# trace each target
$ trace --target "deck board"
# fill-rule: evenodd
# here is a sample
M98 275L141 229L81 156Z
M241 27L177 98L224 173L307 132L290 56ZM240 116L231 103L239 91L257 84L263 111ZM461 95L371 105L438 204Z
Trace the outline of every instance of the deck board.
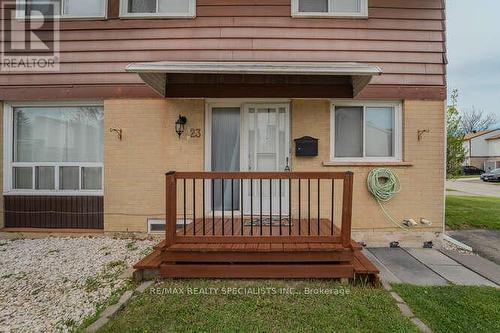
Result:
M358 274L369 276L371 281L377 281L378 270L361 252L362 247L352 239L350 247L344 247L339 240L331 237L341 235L336 225L332 231L330 219L319 219L319 233L317 219L293 219L291 229L286 225L281 225L281 235L279 225L249 225L247 218L243 221L238 217L216 217L213 221L211 217L199 218L190 224L178 226L176 243L166 249L164 240L155 247L155 251L134 266L137 270L160 269L162 277L191 278L354 278ZM321 239L314 238L321 235Z
M177 235L196 236L203 236L203 226L205 223L205 235L224 236L238 235L249 236L297 236L301 235L320 236L324 236L339 235L339 230L335 225L332 233L330 220L326 219L320 219L319 224L319 233L318 230L318 219L310 219L305 218L300 220L300 229L298 219L292 219L292 224L291 228L283 221L287 220L282 218L281 229L278 223L270 227L266 222L269 216L263 217L264 223L261 229L259 216L254 217L254 222L253 229L249 222L249 218L245 217L243 224L240 217L233 218L224 216L224 228L222 228L223 222L222 217L217 217L213 220L212 217L206 217L204 223L202 218L197 218L194 222L187 224L185 232L183 223L177 228Z

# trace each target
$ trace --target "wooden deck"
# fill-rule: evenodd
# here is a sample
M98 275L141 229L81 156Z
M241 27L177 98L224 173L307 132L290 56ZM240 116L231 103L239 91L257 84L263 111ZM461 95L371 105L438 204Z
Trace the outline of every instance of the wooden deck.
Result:
M210 218L197 218L194 223L186 223L186 227L182 224L177 224L177 236L187 236L252 236L332 236L339 235L339 228L328 219L322 219L312 218L310 219L304 218L300 220L294 219L290 221L287 217L282 217L280 223L278 217L274 216L271 227L269 216L262 216L263 223L260 223L260 216L256 216L252 218L244 216L243 220L239 217L229 217L225 216L223 225L222 221L222 217ZM181 217L180 223L184 222Z
M349 172L234 172L230 173L204 172L169 172L166 176L166 214L167 220L165 240L159 244L152 253L135 265L137 280L155 277L174 278L343 278L354 279L361 275L376 283L378 271L361 252L362 248L351 239L353 173ZM240 212L233 209L225 215L218 217L212 213L190 218L187 210L206 212L206 208L215 212L213 201L210 207L206 207L205 187L200 181L211 183L218 179L236 181L243 185L251 180L269 181L275 179L298 184L297 188L289 186L289 207L296 208L296 214L290 218L282 215L281 204L277 216L267 216L260 211L250 216L239 217ZM320 206L322 191L311 192L311 180L320 185L321 180L330 190L324 194L327 200L323 200L331 219L322 218L317 208L315 217L311 212L311 199ZM333 221L335 182L342 183L341 208L342 215L339 221ZM201 198L196 199L195 185L198 179L198 187L203 189ZM188 195L186 183L191 183L193 191ZM250 185L250 196L255 195ZM302 194L301 181L305 186ZM259 191L260 201L264 195ZM185 198L192 198L190 203Z
M262 236L276 235L272 241L246 242L202 243L198 242L186 243L177 243L167 248L165 240L158 244L152 253L134 265L139 279L145 278L142 273L146 272L145 276L158 275L165 278L348 278L353 279L360 275L367 276L370 281L377 282L378 269L361 253L361 247L353 241L348 249L340 243L322 242L290 242L289 236L299 236L299 224L301 235L308 236L309 219L295 220L291 224L281 225L283 242L276 241L280 236L280 225L275 226L263 225ZM239 235L245 239L255 236L260 236L260 224L254 222L253 226L239 218L224 218L224 234L222 230L222 218L216 218L213 224L211 217L204 220L200 218L193 223L178 226L177 235L181 240L184 235L196 235L201 238L208 236ZM332 236L332 222L326 219L321 219L319 225L317 220L311 220L311 236ZM339 231L333 224L333 236L338 235Z

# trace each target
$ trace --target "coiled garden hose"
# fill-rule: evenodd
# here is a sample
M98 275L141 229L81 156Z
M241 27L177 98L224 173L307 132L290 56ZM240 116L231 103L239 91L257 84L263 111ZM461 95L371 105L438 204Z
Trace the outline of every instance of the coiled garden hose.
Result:
M403 225L402 225L386 211L385 207L382 203L390 201L395 195L401 191L401 186L399 180L397 176L392 170L384 168L378 168L372 170L369 174L367 178L367 183L368 191L372 194L379 204L384 214L388 219L392 223L398 227L406 230L407 228Z

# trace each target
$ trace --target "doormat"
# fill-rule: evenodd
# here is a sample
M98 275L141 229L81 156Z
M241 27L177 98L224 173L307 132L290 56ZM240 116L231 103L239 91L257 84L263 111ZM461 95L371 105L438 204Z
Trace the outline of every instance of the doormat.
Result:
M286 226L294 225L292 221L291 225L288 217L284 218L283 217L280 221L279 217L272 217L272 222L270 217L263 217L261 222L260 217L255 217L251 220L250 218L245 218L244 223L245 226L260 226L262 223L262 226L270 226L271 223L273 227Z

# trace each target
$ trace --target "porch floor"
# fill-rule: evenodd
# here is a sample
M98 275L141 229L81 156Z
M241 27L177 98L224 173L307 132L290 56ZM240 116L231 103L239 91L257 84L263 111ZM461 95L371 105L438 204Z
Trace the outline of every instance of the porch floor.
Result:
M167 248L164 241L158 244L152 253L133 266L136 270L135 277L140 280L159 277L168 278L342 278L353 279L362 275L375 284L378 280L378 269L363 255L361 246L352 240L350 247L344 247L338 242L300 242L280 241L273 237L273 241L265 242L250 242L240 243L236 242L208 243L177 243ZM213 225L211 219L205 219L205 235L230 236L232 231L237 235L250 236L252 227L243 221L243 227L240 219L225 218L224 235L222 231L222 219L218 218ZM298 220L294 219L290 230L286 225L286 234L282 224L282 236L299 235L299 224L302 235L308 235L309 219ZM331 221L322 218L319 224L311 219L311 236L331 236ZM203 235L203 219L197 219L194 224L178 227L177 236ZM271 226L263 225L263 236L271 236ZM279 225L272 227L272 235L280 236ZM260 236L260 225L254 226L254 236ZM338 235L338 231L334 226L334 235Z
M289 235L294 236L305 235L316 236L330 236L338 234L338 227L328 219L306 218L294 219L290 222L288 217L282 217L280 222L278 216L273 216L272 227L270 224L270 216L262 216L263 223L261 224L259 215L256 215L252 218L245 216L243 220L239 217L224 216L224 224L221 217L196 218L194 222L188 223L184 226L182 218L178 220L177 231L177 235L198 236L208 235L223 236L239 235L244 236L285 236Z

